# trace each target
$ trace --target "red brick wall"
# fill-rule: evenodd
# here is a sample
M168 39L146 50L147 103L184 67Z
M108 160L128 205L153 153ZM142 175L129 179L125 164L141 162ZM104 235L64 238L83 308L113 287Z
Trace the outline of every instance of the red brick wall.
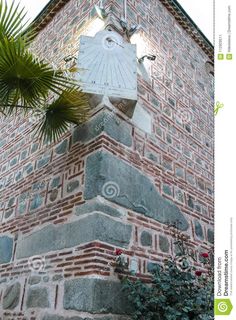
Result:
M36 149L37 143L30 132L31 124L19 116L9 121L2 119L0 125L0 236L9 236L14 242L11 262L0 264L0 302L5 293L6 283L19 281L21 285L19 302L14 310L0 310L0 315L6 319L42 319L45 309L26 309L26 298L30 277L35 275L29 263L29 258L17 260L15 252L19 238L50 224L61 225L74 220L74 207L84 203L85 164L87 156L97 150L107 150L139 170L153 181L160 194L176 204L189 222L190 226L186 233L190 236L192 245L200 250L208 250L212 240L213 218L213 138L214 129L213 116L212 78L206 71L204 63L210 59L205 54L161 3L155 0L147 1L128 1L128 19L142 25L141 35L158 58L151 66L151 81L148 83L139 75L138 86L139 102L152 118L152 134L146 133L133 124L125 115L117 111L117 116L124 119L132 128L132 143L131 148L114 140L105 133L89 141L73 143L70 131L63 139L62 152L55 146L41 146ZM112 263L115 258L114 252L116 247L99 241L93 242L44 254L40 257L44 269L36 275L41 276L41 281L50 291L50 308L46 311L63 315L68 313L62 310L63 279L91 275L97 275L117 279ZM33 48L39 55L59 65L63 65L63 58L71 53L76 54L79 35L82 27L91 19L90 14L94 4L87 1L71 0L39 34ZM167 226L153 219L122 207L123 213L122 223L132 224L132 238L128 247L122 251L130 258L135 256L138 260L138 276L148 279L147 262L158 262L174 252L173 238ZM151 233L152 241L151 246L142 246L140 239L143 229ZM161 251L159 235L167 237L169 244L168 252ZM201 239L196 235L195 220L201 224L203 234ZM112 4L113 13L117 14L121 13L120 0ZM78 181L78 186L72 192L70 182ZM51 186L52 181L58 177L56 188ZM43 164L39 161L42 157L47 160ZM68 315L81 315L77 311ZM32 165L32 172L27 173L27 167L29 171ZM93 110L94 117L98 110ZM111 203L116 209L117 205Z

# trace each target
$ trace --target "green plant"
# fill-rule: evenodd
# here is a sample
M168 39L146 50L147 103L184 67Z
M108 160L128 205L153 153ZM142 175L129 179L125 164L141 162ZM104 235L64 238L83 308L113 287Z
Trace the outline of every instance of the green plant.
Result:
M139 279L134 281L127 277L122 279L124 291L128 294L128 298L135 310L132 316L133 319L140 320L207 320L214 319L213 310L214 286L213 279L212 252L200 253L200 257L204 267L198 271L192 264L193 260L192 254L187 245L187 238L179 232L175 244L180 246L177 255L165 260L163 265L155 264L152 271L152 280L150 284L145 283Z
M70 124L79 124L83 122L87 119L89 108L87 96L80 90L76 82L68 74L65 70L55 70L51 65L35 56L30 50L30 45L35 37L35 33L30 27L25 31L24 24L25 13L24 9L19 10L19 6L13 2L10 6L2 0L0 0L0 114L6 117L18 114L20 110L26 115L40 115L34 123L33 128L37 127L41 139L47 141L55 141L69 128Z
M116 249L115 253L116 259L115 257L115 262L113 264L115 268L114 267L114 272L121 273L127 271L128 265L127 257L124 255L122 250L120 249Z

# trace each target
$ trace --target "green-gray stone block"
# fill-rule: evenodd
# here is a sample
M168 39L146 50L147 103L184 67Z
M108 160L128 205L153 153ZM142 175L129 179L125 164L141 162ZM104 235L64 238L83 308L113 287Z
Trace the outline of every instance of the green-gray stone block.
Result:
M39 169L47 165L50 161L50 156L44 156L44 157L37 161L37 168Z
M27 209L27 203L26 202L22 202L18 204L18 213L21 215L26 213Z
M112 138L118 142L130 147L132 144L132 127L128 123L121 119L112 112L108 110L104 110L98 114L89 121L83 125L76 128L73 134L73 143L80 142L84 143L89 141L95 138L101 134L101 133L105 133Z
M65 140L61 142L55 149L56 153L59 155L65 154L67 152L68 148L68 140Z
M40 207L43 203L44 198L39 194L35 194L33 197L33 198L30 204L30 211L34 210Z
M24 168L24 175L28 175L33 172L34 167L32 163L28 163Z
M151 246L152 244L152 236L149 232L145 231L143 231L141 235L140 241L141 239L141 244L144 246Z
M158 267L159 269L159 264L152 262L148 262L147 267L148 272L150 272L151 273L156 271L157 269Z
M20 292L21 288L20 283L19 284L18 282L14 284L9 286L8 285L4 292L3 296L3 300L2 305L3 309L9 309L11 310L15 308L19 304L20 296Z
M81 183L77 180L73 180L69 182L68 181L67 188L67 192L70 193L75 191L75 190L79 188L80 184Z
M208 241L213 244L214 242L214 230L210 229L208 229L207 234Z
M66 317L58 315L51 315L47 314L41 319L44 320L93 320L90 318L84 318L83 316L83 318L76 316L70 317ZM102 320L104 319L99 319Z
M41 279L41 277L39 276L31 276L28 281L28 282L30 285L34 285L40 283Z
M195 232L196 236L200 239L203 240L204 238L203 230L201 225L196 219L194 223Z
M159 246L161 251L166 253L170 251L169 250L170 245L168 240L167 237L160 235L159 236Z
M94 200L96 201L91 201L84 203L86 204L79 205L75 207L75 214L78 216L83 215L88 213L97 212L101 212L110 215L110 216L119 217L121 216L121 211L120 213L117 209L113 208L110 206L101 202L97 199Z
M162 197L157 190L152 180L147 177L137 169L129 165L128 163L105 151L99 151L88 156L86 163L85 186L84 198L87 200L95 198L99 195L104 197L108 200L139 213L141 213L162 223L168 224L169 223L178 225L179 229L183 230L187 230L189 225L185 217L175 203Z
M0 239L0 264L9 263L11 261L13 248L13 239L7 236L1 236Z
M127 297L125 293L122 289L122 285L120 282L116 282L107 280L91 278L80 278L66 281L64 288L64 296L63 301L64 309L69 310L74 310L93 313L106 313L121 314L130 313L131 309Z
M22 258L53 251L60 250L66 248L70 248L80 244L97 240L118 246L127 247L131 238L132 227L130 226L114 220L109 217L97 213L94 214L74 222L57 226L49 225L44 228L24 237L18 241L16 251L16 258Z
M31 154L37 151L39 146L39 143L34 143L32 146L31 150Z
M51 189L58 187L60 184L61 179L59 175L58 177L53 178L50 184L50 188L53 188Z
M26 305L28 309L29 308L46 308L50 307L49 298L48 289L43 287L31 287L28 289Z

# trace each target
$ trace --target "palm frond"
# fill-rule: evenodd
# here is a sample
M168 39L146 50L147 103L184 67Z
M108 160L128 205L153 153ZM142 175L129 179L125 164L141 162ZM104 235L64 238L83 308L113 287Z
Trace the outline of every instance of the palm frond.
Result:
M63 89L72 87L70 86L75 83L63 75L61 71L56 71L48 64L36 58L32 53L25 49L24 41L21 38L16 41L5 39L0 43L0 92L1 102L4 107L15 106L20 103L24 107L34 108L43 100L48 96L49 90L59 95Z
M26 13L25 8L20 8L20 4L16 4L14 0L11 5L6 4L8 3L1 0L0 1L0 41L5 38L11 39L15 39L19 37L22 33L22 31L26 25L28 23L25 20Z
M66 132L71 124L76 124L78 125L84 123L88 119L89 105L88 100L86 94L85 94L76 88L71 88L63 91L59 97L53 102L45 108L45 112L44 116L41 120L36 126L36 132L43 141L54 142L58 140L62 134Z
M86 95L80 91L76 81L69 77L67 72L60 70L56 70L50 65L44 61L39 59L32 54L29 49L29 45L35 35L33 27L29 26L24 31L24 27L28 22L24 23L25 15L25 11L15 4L14 0L12 4L8 5L4 0L0 0L0 113L5 116L16 115L19 109L25 112L31 111L35 114L42 110L43 117L39 121L37 125L37 131L40 137L45 141L56 141L68 129L70 124L80 124L87 120L89 108L88 100ZM48 97L53 94L55 98L51 104L46 103ZM71 73L76 72L76 68L69 70Z

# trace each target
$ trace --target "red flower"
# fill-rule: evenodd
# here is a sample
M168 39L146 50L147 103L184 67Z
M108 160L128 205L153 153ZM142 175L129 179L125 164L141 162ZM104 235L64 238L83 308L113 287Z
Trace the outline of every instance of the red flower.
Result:
M122 250L120 249L116 249L115 252L116 255L118 256L122 254Z
M196 272L195 270L195 275L199 277L200 276L201 276L203 272L199 270L197 270Z
M208 258L209 256L209 254L207 253L202 253L201 256L205 258Z

